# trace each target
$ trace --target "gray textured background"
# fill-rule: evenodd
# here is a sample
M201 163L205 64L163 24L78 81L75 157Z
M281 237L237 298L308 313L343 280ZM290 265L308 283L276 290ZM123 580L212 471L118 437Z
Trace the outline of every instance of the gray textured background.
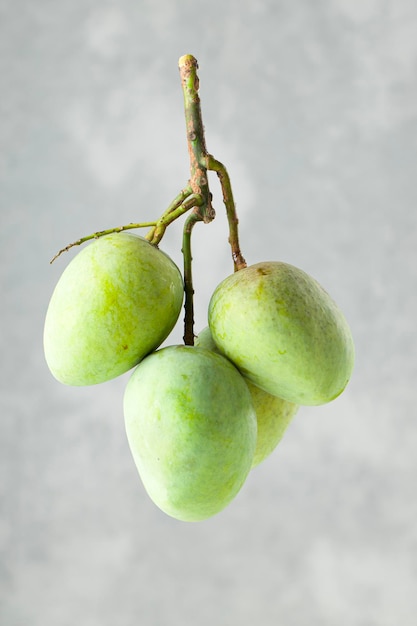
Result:
M414 626L417 618L417 558L416 311L417 8L414 0L227 1L192 1L4 0L0 2L0 150L1 254L0 619L1 626L253 625L318 626ZM201 524L182 524L162 514L145 495L128 450L121 407L126 376L91 389L66 388L55 381L45 366L42 348L43 319L52 289L74 251L49 266L50 257L62 246L97 229L158 216L188 179L188 163L177 61L186 52L199 59L203 110L208 149L229 167L240 217L242 250L250 263L278 258L298 265L319 279L341 306L352 326L357 348L356 370L346 393L328 406L301 410L276 453L252 473L237 499L223 513ZM215 178L211 184L219 217L209 226L197 225L194 242L197 331L204 323L211 289L232 270L219 188ZM163 248L180 264L180 226L174 225L165 236ZM181 341L180 325L169 342Z

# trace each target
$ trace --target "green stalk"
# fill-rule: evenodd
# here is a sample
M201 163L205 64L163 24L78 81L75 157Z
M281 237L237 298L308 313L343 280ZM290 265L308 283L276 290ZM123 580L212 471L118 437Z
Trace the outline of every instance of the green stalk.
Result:
M183 202L192 192L191 187L187 186L185 189L181 190L155 224L153 228L147 233L145 237L148 241L152 242L155 236L155 232L157 224L166 218L170 214L180 206Z
M156 224L155 228L151 230L152 235L152 239L149 239L151 244L157 246L161 240L168 226L175 220L186 212L193 208L199 207L202 203L202 199L199 195L192 193L177 207L161 217Z
M211 203L211 194L209 189L207 173L207 152L205 142L199 95L199 81L197 73L198 65L197 60L190 54L182 56L179 60L179 68L184 100L184 109L186 124L187 142L190 161L190 186L194 194L201 196L202 204L196 210L201 220L207 223L214 219L215 213Z
M213 156L208 155L208 162L207 166L209 170L215 171L219 179L221 185L223 196L223 200L226 210L229 227L229 243L231 247L234 266L235 271L245 268L247 264L242 254L240 249L238 227L238 220L231 184L230 178L225 166L221 162L216 160Z
M197 221L200 221L200 217L196 212L192 212L187 218L184 225L183 233L182 252L183 256L184 290L185 297L184 308L185 313L184 320L184 345L194 345L194 310L193 297L194 293L192 271L192 262L191 239L192 230Z
M92 234L83 237L61 249L50 261L51 264L63 253L70 250L72 247L80 245L88 241L93 239L97 239L101 237L109 234L118 233L126 230L147 227L156 226L157 222L153 221L154 222L132 223L125 225L111 228L106 230L98 231Z
M240 249L238 230L238 220L229 176L225 166L208 153L206 148L199 95L199 81L197 73L198 65L197 60L191 55L184 55L179 60L179 64L184 100L188 148L190 159L190 170L191 174L190 185L194 193L201 195L202 203L198 212L204 222L210 222L215 216L215 212L211 204L211 195L208 183L207 169L215 171L220 181L229 225L229 242L231 246L234 266L235 271L243 268L247 265Z

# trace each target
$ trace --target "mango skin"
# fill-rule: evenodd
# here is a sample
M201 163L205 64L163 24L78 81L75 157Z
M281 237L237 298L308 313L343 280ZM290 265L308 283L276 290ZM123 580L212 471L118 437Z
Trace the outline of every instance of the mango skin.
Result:
M269 393L300 405L320 405L333 400L344 390L350 378L354 363L354 346L352 336L345 317L335 303L317 281L302 270L282 262L261 262L241 270L226 278L215 290L210 300L208 317L210 329L214 340L220 351L235 364L244 376Z
M250 392L257 419L257 439L252 468L256 467L268 457L276 448L282 439L285 432L299 408L299 406L276 396L269 394L252 383L248 379L244 379ZM218 349L212 337L209 327L206 327L200 332L195 341L196 346L205 348L218 353Z
M188 522L204 520L216 514L226 507L239 492L250 470L256 443L256 418L250 394L244 381L235 367L223 357L208 350L187 346L169 346L155 352L147 357L137 366L127 384L124 399L124 410L126 431L131 451L144 487L152 500L165 513L179 520Z
M95 240L75 256L63 272L51 297L45 320L44 331L44 353L50 371L58 381L68 385L92 385L104 382L120 375L132 368L146 355L157 348L165 340L177 321L183 301L183 283L180 271L169 257L142 237L129 233L115 233Z
M261 389L249 381L246 381L251 394L257 417L258 435L256 448L252 465L252 468L256 467L274 452L278 445L281 441L288 427L300 407L296 404L285 400L277 396L274 396Z

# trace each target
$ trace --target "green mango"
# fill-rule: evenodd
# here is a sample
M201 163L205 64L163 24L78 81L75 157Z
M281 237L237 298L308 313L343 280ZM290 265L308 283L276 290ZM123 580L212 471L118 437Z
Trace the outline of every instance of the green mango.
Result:
M299 405L320 405L333 400L344 390L350 378L354 363L354 346L352 336L345 317L335 303L317 281L300 269L282 262L262 262L238 271L221 282L212 295L209 305L208 320L213 338L220 351L235 364L244 376L269 393Z
M179 269L168 256L143 238L131 233L115 233L96 239L75 256L63 272L51 297L44 324L44 353L49 368L58 381L70 385L92 385L112 379L131 369L145 356L157 348L164 341L175 325L181 310L183 299L183 282Z
M256 442L256 416L249 391L239 372L227 359L206 349L189 346L169 346L155 352L144 359L135 369L127 384L124 397L124 412L127 437L134 460L146 491L155 504L168 515L183 521L200 521L215 515L227 506L241 489L251 468Z

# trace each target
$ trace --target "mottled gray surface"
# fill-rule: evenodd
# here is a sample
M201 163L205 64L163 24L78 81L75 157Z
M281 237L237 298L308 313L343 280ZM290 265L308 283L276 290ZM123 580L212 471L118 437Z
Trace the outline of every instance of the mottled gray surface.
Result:
M414 0L230 1L104 1L1 0L0 5L0 148L1 256L0 613L1 626L152 626L157 625L414 626L417 618L416 380L417 258L416 166L417 156L417 7ZM54 381L45 365L42 350L42 322L52 288L73 252L49 266L49 258L62 246L97 229L158 216L189 178L177 59L189 51L198 58L208 148L229 167L240 215L242 248L249 262L279 258L300 266L320 280L342 307L351 323L358 351L354 376L345 394L327 406L301 410L276 453L254 472L235 501L219 516L200 524L182 524L162 514L145 495L128 450L121 406L126 376L92 389L67 388ZM194 244L197 329L203 327L210 292L231 268L219 186L211 182L219 217L209 226L196 226ZM180 228L175 225L166 235L163 248L180 264ZM181 341L180 325L170 341Z

